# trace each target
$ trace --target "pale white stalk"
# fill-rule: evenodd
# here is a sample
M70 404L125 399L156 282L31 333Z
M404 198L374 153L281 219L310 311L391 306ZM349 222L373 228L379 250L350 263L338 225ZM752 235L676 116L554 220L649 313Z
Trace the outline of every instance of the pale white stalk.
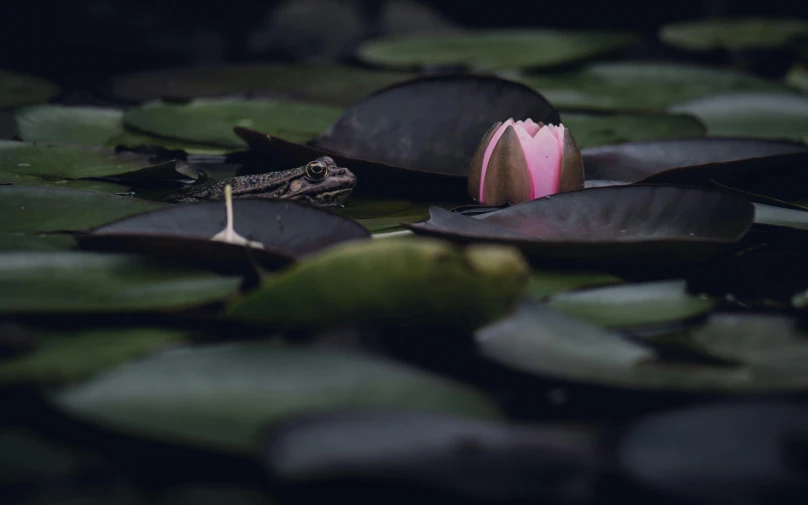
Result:
M226 215L227 223L225 229L213 236L210 240L216 241L220 241L234 244L245 245L256 248L263 249L265 248L261 242L251 241L237 234L234 229L234 224L232 200L232 187L226 184L225 191Z

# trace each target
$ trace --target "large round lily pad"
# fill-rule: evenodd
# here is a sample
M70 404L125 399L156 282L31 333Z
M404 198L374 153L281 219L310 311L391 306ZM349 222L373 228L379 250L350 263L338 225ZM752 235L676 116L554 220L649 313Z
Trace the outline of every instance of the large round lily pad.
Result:
M297 259L338 243L369 238L369 232L357 222L316 207L283 200L235 199L233 203L233 222L235 232L249 240L261 243L264 248L250 248L249 255L244 246L210 239L226 227L226 207L224 202L205 202L180 205L128 217L104 225L76 238L82 248L103 251L133 252L164 257L226 270L242 270L250 265L250 256L265 268L276 268L288 265Z
M0 232L0 251L31 250L67 250L76 248L77 244L73 236L68 234L29 234L17 232Z
M784 84L743 73L703 66L679 64L622 62L594 63L575 72L519 76L519 80L530 85L545 96L555 106L563 110L579 108L634 110L662 110L677 103L718 93L742 91L782 91L787 88Z
M79 144L104 147L108 145L109 139L124 132L122 121L123 111L114 108L82 106L36 105L20 109L15 112L15 119L17 130L21 139L30 142L58 143Z
M638 40L633 34L614 32L563 31L548 29L513 29L509 30L472 30L437 34L416 34L384 38L367 42L358 47L358 55L364 61L375 64L397 67L454 66L460 65L477 70L548 67L594 57L634 44Z
M580 148L587 148L620 143L655 139L700 137L704 135L707 131L702 123L692 115L684 114L668 114L584 113L563 112L561 120L565 127L569 128Z
M32 187L0 186L0 231L10 232L14 231L31 232L82 230L97 226L122 217L166 206L162 203L86 190L75 190Z
M652 176L657 176L656 181L666 177L665 182L675 182L675 177L688 175L687 183L696 182L691 178L703 172L706 180L713 178L719 181L728 180L716 172L719 168L730 176L736 161L793 153L808 153L808 146L795 142L743 138L726 138L670 139L628 143L591 148L582 151L587 179L608 180L627 182L636 182ZM760 160L758 164L760 171L758 176L762 177L764 173L770 173L771 167L765 160ZM709 164L722 164L711 168L698 166ZM675 172L663 173L671 169L679 169Z
M342 113L342 109L323 105L265 100L221 100L207 99L184 104L176 104L157 102L127 111L124 117L124 124L128 127L150 134L183 141L227 147L244 147L244 142L232 132L234 126L253 128L297 142L308 141L332 124Z
M517 246L529 257L590 264L607 263L685 263L704 260L720 253L741 239L752 224L755 207L744 198L731 193L703 189L668 186L635 185L592 188L553 195L549 197L525 202L477 217L469 217L434 207L430 208L430 220L420 223L403 225L418 234L434 236L460 242L492 242Z
M719 49L733 50L754 49L769 49L786 48L796 37L808 35L808 21L795 18L716 18L694 21L677 22L662 27L659 33L660 39L670 45L693 51L711 51Z
M226 65L191 67L133 73L116 77L111 81L111 93L117 97L130 101L141 102L164 98L189 99L243 93L248 95L275 94L284 95L289 99L342 106L350 105L376 90L402 80L410 78L410 74L387 71L376 71L342 65L302 63L286 65Z
M672 106L669 111L679 113L690 114L699 118L706 126L709 135L759 137L796 140L808 142L808 97L794 93L727 93L694 100Z
M15 107L36 103L45 102L58 94L60 90L56 85L42 78L26 74L0 69L0 108Z
M233 295L238 291L242 279L238 277L224 277L175 264L150 261L134 256L67 251L61 252L26 252L0 252L0 313L38 313L143 311L163 309L179 309L214 302Z
M114 369L87 383L72 387L54 395L54 401L72 415L121 431L178 443L194 444L225 451L243 453L252 452L263 427L289 416L337 408L399 408L405 410L453 414L463 417L489 419L501 416L497 406L473 389L419 370L390 361L353 353L284 348L274 344L257 343L221 345L175 350Z

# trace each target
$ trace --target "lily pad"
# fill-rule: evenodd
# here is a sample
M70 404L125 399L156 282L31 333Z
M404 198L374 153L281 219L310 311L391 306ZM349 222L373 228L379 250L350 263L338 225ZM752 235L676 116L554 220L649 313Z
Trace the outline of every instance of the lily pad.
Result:
M660 39L669 45L692 51L712 51L720 49L733 50L786 48L797 36L808 35L808 21L794 18L716 18L694 21L676 22L662 27L659 32Z
M32 187L0 186L0 231L9 232L19 231L26 232L36 232L82 230L97 226L122 217L166 206L166 204L123 196L104 194L94 191L59 189Z
M332 124L342 114L342 109L323 105L265 100L222 100L206 99L184 104L176 104L157 102L127 111L123 118L126 126L152 135L189 142L236 148L245 146L244 142L232 132L234 126L253 128L297 142L308 141Z
M131 255L118 255L71 251L50 252L40 251L0 252L0 313L14 313L129 312L186 308L219 301L237 293L241 283L241 277L225 277L171 263L158 262Z
M45 102L57 95L60 91L56 85L42 78L26 74L0 69L0 108L15 107L36 103Z
M712 310L716 305L716 301L706 296L697 296L687 292L687 283L683 280L674 280L601 287L558 294L551 297L548 302L549 306L564 313L578 318L589 323L604 327L623 328L661 324L680 321L700 316Z
M120 147L128 149L134 149L154 146L163 148L167 150L180 150L190 155L225 155L239 150L239 148L233 147L218 147L157 137L143 133L124 128L124 131L120 134L110 138L106 144L109 147Z
M131 185L118 184L104 180L82 179L45 179L40 177L4 172L0 169L0 186L32 187L62 189L84 190L95 191L110 194L121 194L126 193L131 190Z
M558 269L540 268L532 271L527 293L530 298L541 300L555 294L587 287L603 285L622 284L624 280L608 273L591 270L569 269Z
M556 107L562 109L611 109L647 111L661 110L684 101L725 92L746 91L786 91L786 86L781 83L738 72L697 65L656 63L609 62L592 64L578 71L555 74L543 74L532 76L519 76L518 80L529 84L542 94Z
M808 230L808 211L804 210L789 209L765 204L755 203L755 223L776 226L780 226L799 229Z
M719 182L728 180L727 176L738 176L743 170L733 175L734 162L750 159L793 153L808 153L808 146L795 142L755 139L739 137L729 138L669 139L628 143L590 148L582 151L583 160L587 179L610 180L629 182L637 182L649 177L648 182L676 183L676 177L688 176L684 183L692 184L700 171L704 174L703 183L715 178ZM771 168L764 159L756 165L759 169L758 177L770 173ZM698 166L708 164L721 164L706 169ZM671 169L680 169L669 173L663 173Z
M111 91L114 96L130 101L141 102L166 98L191 100L200 97L209 97L242 93L249 96L275 92L288 95L289 99L307 101L329 105L348 106L376 90L411 77L410 74L386 71L377 71L341 65L304 63L285 65L226 65L191 67L133 73L116 77L111 81Z
M10 233L0 232L0 251L27 250L62 250L75 249L77 244L73 236L66 234L36 234Z
M558 194L526 202L476 217L470 217L433 207L428 222L403 225L417 234L434 236L462 243L475 242L492 242L512 245L521 249L529 258L551 260L562 263L589 264L671 264L701 261L716 256L741 239L750 227L754 217L754 206L743 197L730 193L703 189L666 186L636 185L591 188Z
M469 418L496 419L502 415L498 407L485 396L461 384L394 362L359 354L307 349L289 349L266 343L209 346L168 351L147 359L121 366L90 381L58 392L52 397L56 404L74 416L124 432L179 443L193 444L233 453L251 453L258 434L267 426L290 416L336 408L387 408L451 414Z
M808 67L803 65L795 64L789 71L785 79L787 84L804 92L804 93L808 93Z
M670 112L690 114L699 118L706 126L709 135L738 136L789 139L800 141L808 141L808 97L794 93L727 93L694 100L672 106Z
M564 31L549 29L521 29L495 30L468 30L434 34L413 34L383 38L363 43L358 50L358 57L368 63L396 67L463 66L478 70L549 67L595 57L635 44L639 39L632 33L596 31Z
M686 114L670 114L582 113L564 112L561 119L563 124L572 132L580 148L584 149L598 146L655 139L699 137L703 136L706 130L703 124L693 116Z
M277 426L270 434L264 450L266 464L272 476L287 487L303 490L307 487L334 485L331 497L348 499L352 493L365 488L367 482L388 482L407 489L423 489L471 501L564 503L571 493L588 494L580 488L594 481L600 467L597 448L592 436L556 428L518 426L428 413L388 410L361 412L331 412L292 419ZM463 447L474 447L476 456L472 462Z
M249 255L244 246L210 239L226 227L226 205L222 202L205 202L180 205L128 217L100 226L88 234L76 237L82 248L101 251L132 252L175 259L185 263L194 263L218 269L239 270L251 267L251 257L266 269L277 269L320 250L345 241L367 239L370 235L364 227L352 220L316 207L290 201L257 199L237 199L233 201L234 230L243 237L263 244L264 249L250 248Z
M37 346L33 351L15 359L0 361L0 384L34 384L42 386L62 384L87 379L109 368L184 340L187 336L186 332L161 328L101 328L68 331L46 330L36 332Z
M107 146L110 138L123 133L123 126L122 122L123 112L118 109L102 107L50 105L36 105L20 109L15 112L15 120L20 139L31 142L79 144L93 146Z

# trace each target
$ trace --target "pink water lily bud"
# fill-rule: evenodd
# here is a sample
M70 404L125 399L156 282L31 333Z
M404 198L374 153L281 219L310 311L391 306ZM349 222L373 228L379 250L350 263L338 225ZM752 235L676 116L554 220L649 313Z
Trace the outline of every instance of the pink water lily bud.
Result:
M530 118L524 121L515 121L511 118L504 122L496 123L484 136L472 160L468 180L469 195L482 205L499 205L506 202L513 204L539 198L561 192L584 188L583 163L579 148L568 129L561 124L556 125L533 122Z

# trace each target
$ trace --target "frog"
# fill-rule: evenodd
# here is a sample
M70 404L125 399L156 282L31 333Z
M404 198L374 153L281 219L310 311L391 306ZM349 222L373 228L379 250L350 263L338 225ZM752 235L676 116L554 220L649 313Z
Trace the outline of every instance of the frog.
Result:
M302 166L288 170L232 177L204 187L190 188L164 199L170 203L191 203L205 201L225 201L225 188L231 185L233 198L256 198L296 200L323 207L341 207L356 185L358 179L348 168L338 167L336 162L330 156L322 156Z

